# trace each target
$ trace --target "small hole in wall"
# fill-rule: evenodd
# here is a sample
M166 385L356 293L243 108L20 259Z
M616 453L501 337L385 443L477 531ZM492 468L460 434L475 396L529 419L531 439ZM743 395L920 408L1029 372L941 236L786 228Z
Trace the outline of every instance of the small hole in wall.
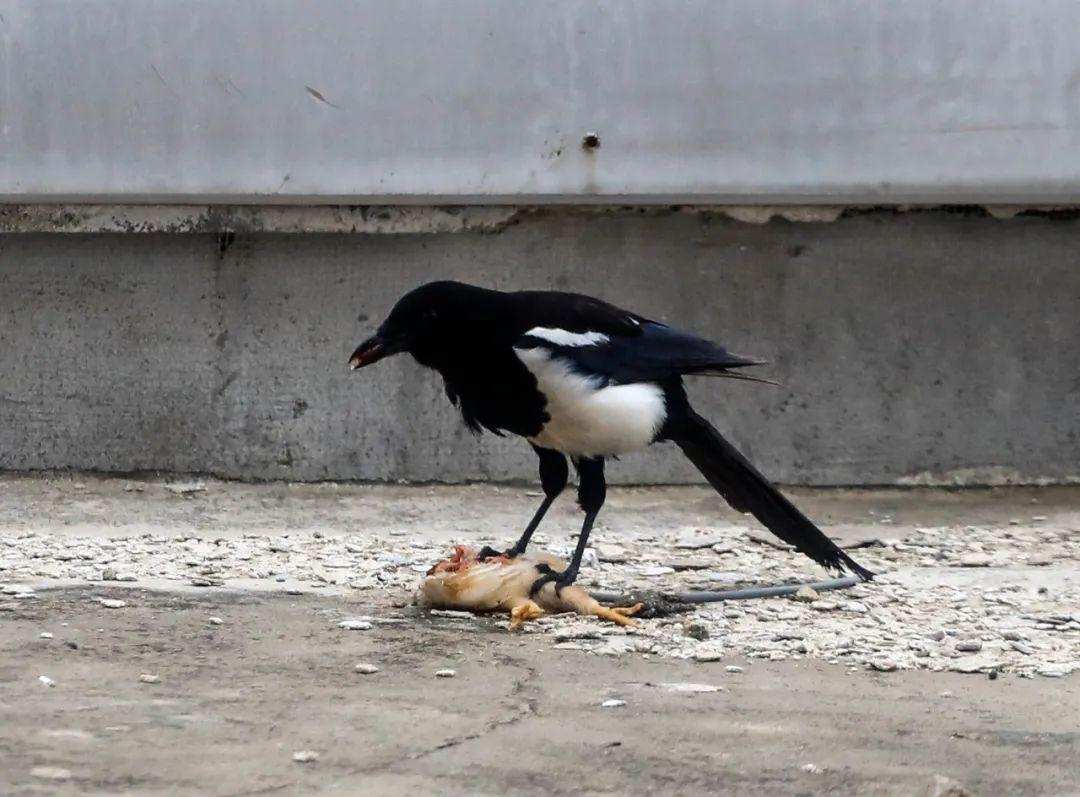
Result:
M582 141L582 147L587 150L594 150L600 148L600 138L598 134L594 132L589 132L584 135Z

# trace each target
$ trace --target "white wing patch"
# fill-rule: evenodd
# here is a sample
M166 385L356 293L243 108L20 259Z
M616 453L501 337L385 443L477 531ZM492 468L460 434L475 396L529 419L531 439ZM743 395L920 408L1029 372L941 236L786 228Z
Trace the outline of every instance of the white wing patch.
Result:
M651 444L666 417L666 407L661 388L651 382L604 386L602 378L582 375L544 348L514 349L515 353L537 380L539 390L546 398L545 412L551 417L538 434L529 440L537 445L577 456L596 456L620 454L642 449Z
M594 345L610 341L608 336L598 332L576 333L557 328L536 327L528 331L526 335L541 339L556 345L576 347Z

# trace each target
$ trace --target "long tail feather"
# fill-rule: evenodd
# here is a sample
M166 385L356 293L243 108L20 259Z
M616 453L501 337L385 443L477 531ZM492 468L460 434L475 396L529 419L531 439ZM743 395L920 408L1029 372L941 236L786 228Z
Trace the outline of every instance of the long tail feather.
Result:
M871 580L874 574L858 564L789 501L732 445L706 420L691 410L671 437L715 489L737 510L751 513L774 534L826 568L836 571L848 570L865 581Z
M720 371L703 371L685 374L689 377L705 376L706 377L725 378L760 383L780 387L784 386L780 382L766 378L753 376L745 374Z

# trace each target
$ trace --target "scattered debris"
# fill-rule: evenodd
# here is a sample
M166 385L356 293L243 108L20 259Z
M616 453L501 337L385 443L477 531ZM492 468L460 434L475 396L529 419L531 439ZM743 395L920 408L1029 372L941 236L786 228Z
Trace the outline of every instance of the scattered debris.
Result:
M805 772L812 774L821 774L824 772L823 768L813 763L807 763L802 766L801 769L804 773Z
M190 579L189 583L194 586L201 587L210 587L221 586L224 584L223 580L204 576L197 576Z
M1050 663L1042 665L1036 669L1037 674L1047 677L1057 678L1066 676L1075 671L1080 670L1080 661L1065 663Z
M432 608L428 609L428 613L433 616L461 618L466 619L471 619L476 616L472 613L466 611L443 609Z
M53 679L46 675L39 675L38 679L40 683L47 687L53 687L57 684Z
M711 662L720 660L723 656L723 651L719 649L700 648L693 653L693 658L699 662Z
M1080 535L1067 526L1024 520L994 528L981 526L915 527L901 538L863 549L864 565L881 573L874 582L814 598L777 598L690 606L682 614L640 619L633 632L577 615L546 615L523 625L522 632L545 635L553 647L579 655L646 656L707 663L730 656L738 660L811 658L847 667L961 672L1058 678L1080 670L1080 582L1052 577L1048 569L1080 567ZM379 590L403 607L425 571L445 556L447 546L412 529L394 528L381 536L251 533L223 539L210 534L151 531L125 536L96 537L0 530L1 612L19 612L21 602L40 600L46 593L31 586L57 581L164 580L183 585L198 579L236 583L255 580L279 594L312 594L329 587L359 596ZM803 582L817 575L805 558L753 540L751 527L719 524L714 527L628 530L616 542L600 541L595 548L600 562L582 570L578 585L624 596ZM470 614L452 609L431 612L443 622L476 622ZM675 551L694 556L695 570L671 568ZM94 597L103 608L122 608L135 599ZM374 628L382 618L350 617L360 631Z

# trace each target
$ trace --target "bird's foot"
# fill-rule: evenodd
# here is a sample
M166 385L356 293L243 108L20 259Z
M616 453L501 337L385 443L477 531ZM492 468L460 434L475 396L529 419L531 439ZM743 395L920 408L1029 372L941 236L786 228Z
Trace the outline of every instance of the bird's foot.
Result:
M476 557L476 561L481 562L491 559L502 559L508 561L515 559L521 552L514 546L504 551L499 551L489 546L485 545L478 553Z
M561 589L574 583L577 576L577 571L569 568L561 572L557 572L545 563L536 564L536 569L541 575L534 582L530 588L530 598L535 596L546 584L551 583L555 585L556 596L561 596Z

